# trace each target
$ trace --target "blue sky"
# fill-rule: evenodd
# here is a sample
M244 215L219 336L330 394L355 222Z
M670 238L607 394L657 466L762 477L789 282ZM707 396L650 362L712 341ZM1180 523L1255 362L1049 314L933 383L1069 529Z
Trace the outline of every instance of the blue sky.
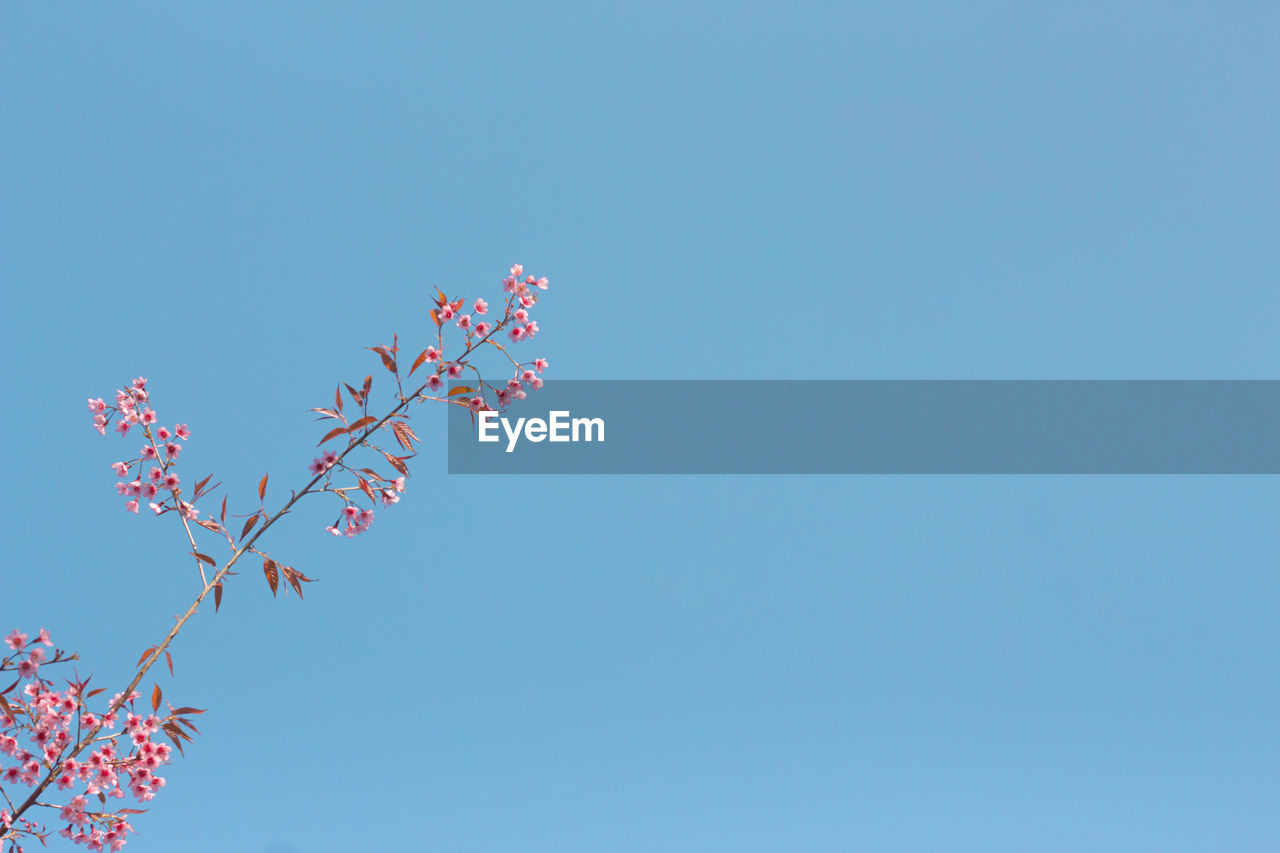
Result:
M425 345L428 288L487 298L514 260L552 279L536 349L565 378L1276 378L1280 209L1275 8L1258 2L1199 9L1180 4L353 4L9 4L0 14L5 126L0 142L7 463L0 625L49 629L107 684L117 684L196 592L177 526L123 513L109 466L125 445L90 432L83 400L144 374L163 415L193 427L183 463L226 481L241 512L266 471L276 500L303 479L319 431L305 411L378 366L366 347L392 338ZM315 578L306 602L272 599L252 566L180 638L166 696L211 710L130 851L515 850L1274 849L1280 773L1275 481L1265 477L447 477L442 418L426 412L419 432L428 440L405 499L354 542L325 537L328 507L305 508L273 531L268 548Z

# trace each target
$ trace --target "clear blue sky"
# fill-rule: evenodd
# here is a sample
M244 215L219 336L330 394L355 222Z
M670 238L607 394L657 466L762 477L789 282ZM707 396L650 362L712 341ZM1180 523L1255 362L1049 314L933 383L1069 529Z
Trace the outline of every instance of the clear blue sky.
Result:
M0 627L48 628L107 684L118 684L196 591L176 526L124 513L111 485L123 442L91 433L83 400L144 374L164 415L193 427L183 464L225 480L240 511L267 470L275 499L304 480L318 430L305 410L377 366L367 344L424 340L427 287L488 296L513 260L552 278L538 340L555 376L574 378L1280 378L1278 16L1272 4L771 3L369 4L8 3L1 13L0 244L7 386ZM179 641L167 696L211 710L130 851L542 850L1264 850L1279 844L1277 481L1266 477L448 478L438 417L405 499L354 542L324 536L325 511L305 509L273 532L272 553L318 578L304 602L272 599L255 567L233 580L221 613L203 612Z

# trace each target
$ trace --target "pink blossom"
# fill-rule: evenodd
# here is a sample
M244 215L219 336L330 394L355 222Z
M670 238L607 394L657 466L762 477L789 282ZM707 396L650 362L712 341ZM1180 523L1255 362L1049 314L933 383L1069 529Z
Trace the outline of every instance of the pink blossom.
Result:
M488 311L488 303L482 298L475 299L474 308L474 313L482 315L486 314Z
M131 386L134 391L140 391L145 389L147 381L146 377L139 377L132 380Z
M531 338L539 331L537 321L531 321L524 326L526 340L527 339Z
M157 458L157 454L154 448L148 445L143 447L141 450L141 458L148 460L153 460Z
M130 471L130 466L123 462L112 463L112 467L119 477L127 477Z
M547 277L541 277L536 280L535 284L538 288L543 290L547 290L548 288L549 281Z
M126 503L126 509L131 512L135 514L139 512L139 506L137 498L131 500Z
M161 441L168 441L172 434L167 427L161 426L156 431L157 438Z
M456 362L452 362L447 365L447 370L448 374L452 379L462 375L464 368L463 364Z
M468 401L469 408L474 411L479 411L485 407L485 402L482 396L475 396Z
M429 389L433 391L439 390L444 385L439 375L433 375L427 380L426 384Z
M126 494L130 496L137 496L141 494L141 480L137 479L126 484Z
M331 526L326 526L325 530L335 536L339 537L343 534L341 530L335 526L329 525Z
M447 303L437 309L439 319L443 322L447 322L455 317L455 311L449 303Z
M308 466L308 471L314 475L322 474L327 469L323 462L317 458L313 458L312 462Z
M472 324L472 319L470 314L464 314L459 316L457 323L457 327L464 329L470 328Z
M128 423L124 419L118 421L115 430L122 436L126 435L130 428Z
M157 421L157 417L154 411L150 409L146 409L140 416L140 420L142 424L147 425L153 424Z
M532 296L532 294L525 293L520 296L519 300L521 305L525 308L531 307L537 302L536 298Z
M527 322L529 317L528 311L522 308L515 311L513 316L517 322L522 324Z
M170 460L177 458L181 450L181 445L171 442L165 445L166 458Z
M437 350L434 346L428 346L425 352L425 361L428 363L432 363L438 361L441 356L441 352Z
M540 373L545 371L548 366L548 361L544 358L537 358L534 362L535 369Z
M177 488L180 482L179 478L176 474L170 473L165 475L163 481L165 488L172 490Z
M14 629L5 638L5 642L12 650L21 650L25 645L28 638L27 634Z
M513 293L516 291L518 285L517 280L514 276L503 279L503 286L504 292Z
M163 472L161 468L157 467L152 467L148 473L149 479L153 482L159 482L163 476Z
M526 336L523 328L517 326L513 328L508 332L508 336L513 342L517 342L521 340Z
M475 325L475 335L482 337L487 336L492 329L492 325L490 323L481 321Z
M184 441L190 437L190 432L186 424L177 424L174 431L177 436Z
M517 263L511 267L510 272L511 276L518 279L523 273L523 266Z
M392 487L398 492L404 492L405 488L406 476L401 476L392 481Z
M531 387L536 390L541 390L544 384L544 380L540 377L535 376L530 382Z
M39 631L37 637L37 641L47 646L52 647L53 645L50 633L46 628L42 627Z
M163 506L154 502L148 504L149 507L157 516L163 514L164 511Z
M97 414L105 413L106 406L105 402L100 398L88 398L88 407L90 412Z

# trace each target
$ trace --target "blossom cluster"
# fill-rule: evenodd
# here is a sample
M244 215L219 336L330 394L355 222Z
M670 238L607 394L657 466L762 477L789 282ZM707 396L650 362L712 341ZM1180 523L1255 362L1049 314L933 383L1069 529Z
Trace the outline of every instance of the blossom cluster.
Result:
M136 691L127 697L117 693L100 714L89 710L88 701L103 690L86 691L88 681L67 681L66 690L55 690L53 682L40 676L41 665L75 659L57 650L51 659L45 648L54 646L48 632L42 628L34 641L16 628L3 639L10 653L0 661L0 670L17 670L19 680L9 689L22 688L8 696L0 695L0 792L7 807L0 810L0 839L12 841L25 834L43 841L48 834L41 824L26 817L15 818L15 795L21 796L18 786L40 790L51 783L67 799L60 806L41 801L33 804L57 810L61 836L95 851L122 849L132 828L127 817L141 812L137 809L106 809L107 798L131 797L140 803L150 802L166 780L156 772L169 762L172 747L152 740L162 730L174 740L173 720L135 712ZM77 740L81 732L88 733L84 740Z
M193 505L180 499L180 477L173 471L185 442L191 434L187 424L178 424L171 428L158 424L158 416L151 406L145 378L140 377L116 391L115 405L109 405L101 398L87 400L94 427L103 436L112 419L116 419L115 432L127 437L133 427L139 427L145 441L137 457L127 461L115 461L111 466L120 481L115 484L116 492L127 499L125 506L128 511L138 514L140 500L147 500L150 509L157 515L174 508L180 509L185 518L196 519L199 513Z

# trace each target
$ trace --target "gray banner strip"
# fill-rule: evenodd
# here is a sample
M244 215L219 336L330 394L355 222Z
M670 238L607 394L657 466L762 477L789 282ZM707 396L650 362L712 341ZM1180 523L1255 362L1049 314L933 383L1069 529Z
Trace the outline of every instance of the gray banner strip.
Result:
M658 381L550 380L487 419L489 442L480 441L476 413L459 406L449 406L448 458L450 474L1280 474L1280 380L1040 380Z

